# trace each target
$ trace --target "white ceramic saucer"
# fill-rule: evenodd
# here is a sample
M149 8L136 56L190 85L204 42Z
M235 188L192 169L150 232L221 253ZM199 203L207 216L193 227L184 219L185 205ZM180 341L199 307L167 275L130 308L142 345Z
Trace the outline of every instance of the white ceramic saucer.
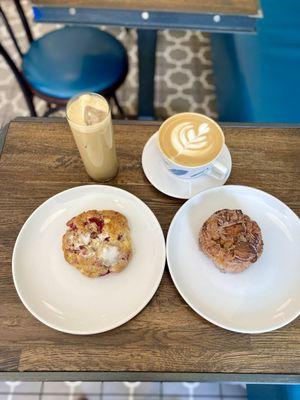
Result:
M169 269L173 280L178 290L187 303L200 315L209 321L221 327L234 331L246 333L258 333L270 331L286 325L298 316L300 312L300 221L296 214L286 205L274 197L262 191L249 187L229 185L208 190L195 196L184 204L176 214L170 226L167 239L167 257ZM214 265L212 261L200 250L198 241L200 229L207 218L214 212L223 208L240 209L258 223L261 229L264 243L263 253L257 262L241 273L222 273Z
M147 178L154 187L165 194L175 198L188 199L192 197L198 193L211 188L221 186L226 182L230 175L232 165L231 156L227 146L225 145L223 150L217 160L223 164L228 168L228 173L224 180L218 180L207 175L204 175L196 179L190 180L181 179L173 175L166 169L156 143L157 137L157 132L150 137L144 147L142 157L142 164L144 172Z
M76 334L91 334L103 332L114 328L128 321L143 309L153 296L159 285L165 267L165 241L160 225L152 211L139 199L131 193L114 187L102 185L87 185L70 189L53 196L35 210L22 227L15 244L12 263L14 283L21 300L30 312L43 323L60 331ZM66 229L66 222L75 215L91 209L113 209L122 213L127 217L131 232L133 248L133 255L127 267L121 273L114 273L98 278L87 278L65 261L61 247L62 237Z

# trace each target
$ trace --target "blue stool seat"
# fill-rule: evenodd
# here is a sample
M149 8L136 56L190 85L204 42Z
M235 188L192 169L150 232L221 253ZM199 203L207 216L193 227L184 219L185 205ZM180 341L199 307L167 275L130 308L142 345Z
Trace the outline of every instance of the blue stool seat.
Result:
M67 99L80 92L87 91L100 93L101 92L107 92L121 84L126 75L128 66L126 52L122 44L110 34L93 27L66 27L47 34L32 43L30 48L23 58L23 72L27 80L33 89L49 97L61 99Z

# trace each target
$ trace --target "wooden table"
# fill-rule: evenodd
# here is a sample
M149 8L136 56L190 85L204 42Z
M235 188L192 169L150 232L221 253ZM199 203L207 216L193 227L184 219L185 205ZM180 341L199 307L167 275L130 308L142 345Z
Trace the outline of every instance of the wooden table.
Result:
M193 29L216 32L236 32L253 33L256 29L256 19L262 16L258 0L157 0L33 0L35 20L39 22L82 24L114 25L132 28L138 28L137 34L139 70L138 116L142 119L155 119L154 104L154 82L156 54L157 30L162 29Z
M191 310L176 291L167 269L156 295L141 313L125 325L106 333L90 336L75 336L58 332L42 324L27 311L19 299L13 285L11 270L11 256L16 237L22 225L35 208L51 196L63 190L79 185L92 183L87 176L67 125L63 119L29 119L23 118L12 122L8 127L6 140L0 162L0 263L1 267L0 296L0 379L92 380L101 379L148 380L211 380L300 382L300 318L285 327L274 332L256 335L240 334L227 331L211 324ZM262 189L276 196L289 205L296 213L300 214L300 166L299 161L300 127L223 125L226 139L233 161L233 170L228 183L247 185ZM141 168L141 155L144 144L157 127L157 123L115 123L115 132L120 164L120 173L110 184L120 187L136 195L149 205L161 223L165 234L175 213L183 202L166 196L156 190L146 179Z

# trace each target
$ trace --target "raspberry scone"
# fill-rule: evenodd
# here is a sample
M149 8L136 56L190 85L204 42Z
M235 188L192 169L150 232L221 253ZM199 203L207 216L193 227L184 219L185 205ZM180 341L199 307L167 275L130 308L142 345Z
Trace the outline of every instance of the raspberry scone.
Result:
M73 217L67 224L68 228L62 239L62 247L65 259L68 263L75 267L83 274L89 277L96 277L105 275L111 272L120 272L128 265L132 252L130 232L126 217L120 213L112 210L90 210Z
M199 241L202 251L210 258L211 258L217 267L224 272L240 272L244 270L254 263L261 256L263 249L263 245L262 234L260 228L256 222L252 220L240 210L234 210L224 209L216 212L209 217L203 225L200 232Z

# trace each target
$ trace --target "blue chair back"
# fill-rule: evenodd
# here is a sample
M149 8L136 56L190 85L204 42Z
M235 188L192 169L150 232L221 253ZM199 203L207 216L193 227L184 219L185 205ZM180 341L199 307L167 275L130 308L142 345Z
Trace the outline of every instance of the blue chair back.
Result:
M300 122L300 106L299 102L300 94L300 27L299 23L300 9L300 1L292 0L261 0L264 17L257 21L257 34L252 35L238 34L212 34L212 51L217 93L217 99L220 121L279 122Z
M300 385L267 385L261 384L257 385L253 385L249 384L251 385L247 385L247 396L248 400L300 400Z

